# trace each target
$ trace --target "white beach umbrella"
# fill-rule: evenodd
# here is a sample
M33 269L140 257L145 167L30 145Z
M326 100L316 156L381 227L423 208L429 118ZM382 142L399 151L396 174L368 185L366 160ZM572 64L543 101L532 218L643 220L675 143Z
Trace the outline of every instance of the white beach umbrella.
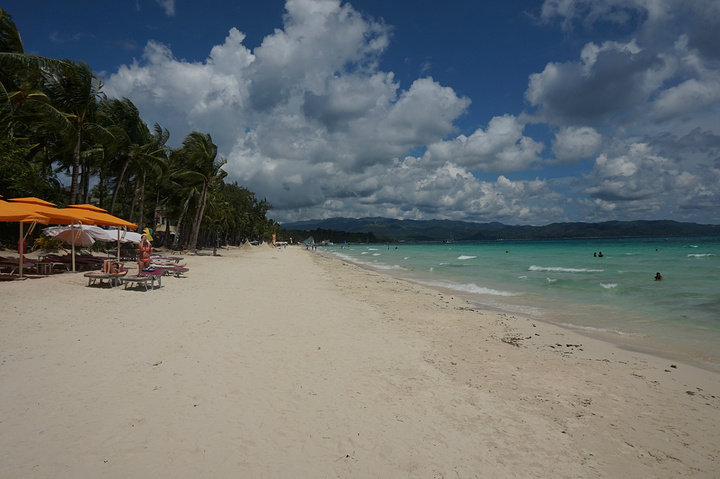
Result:
M140 233L122 230L105 230L113 237L112 241L118 241L122 243L132 243L139 244L142 236Z
M96 239L94 235L89 230L84 227L88 225L79 225L74 227L68 226L59 226L46 228L42 229L44 234L69 244L73 244L77 246L90 246L94 244Z

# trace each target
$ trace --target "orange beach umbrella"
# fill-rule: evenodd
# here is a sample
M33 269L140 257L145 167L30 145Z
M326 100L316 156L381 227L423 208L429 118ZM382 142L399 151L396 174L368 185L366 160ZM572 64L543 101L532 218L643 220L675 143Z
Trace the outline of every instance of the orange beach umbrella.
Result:
M2 200L0 200L0 221L5 222L31 222L35 221L44 224L48 224L50 218L38 213L31 213L26 209L13 203Z
M63 210L77 210L79 215L86 217L91 220L97 225L123 227L134 230L139 227L135 224L115 216L109 214L107 211L93 205L87 204L81 204L77 205L69 205L69 207Z
M34 214L39 214L49 218L48 224L70 224L74 222L81 222L85 224L93 224L92 220L88 218L81 212L75 212L74 210L60 209L54 204L38 198L33 197L15 198L7 200Z
M36 223L48 224L50 218L41 214L29 210L19 205L1 200L0 201L0 221L7 222L19 222L20 228L18 245L22 245L24 240L23 223L32 223L30 229L32 229ZM19 277L22 278L23 272L23 264L24 258L22 249L18 247L19 259Z
M27 197L23 198L14 198L9 200L18 206L23 208L32 213L40 214L49 218L48 224L68 224L75 225L83 223L86 224L92 224L93 220L88 218L80 211L56 208L54 204L36 197ZM73 241L72 246L72 261L73 271L75 271L75 244ZM21 233L21 240L24 238Z

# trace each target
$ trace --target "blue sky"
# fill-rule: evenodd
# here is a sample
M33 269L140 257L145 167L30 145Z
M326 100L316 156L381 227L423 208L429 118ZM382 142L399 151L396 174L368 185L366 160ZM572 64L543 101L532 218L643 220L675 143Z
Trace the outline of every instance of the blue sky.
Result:
M502 2L470 0L293 0L229 1L134 0L129 2L15 1L1 5L14 18L28 53L87 62L103 80L106 95L132 99L149 125L157 123L171 131L171 145L178 146L192 129L211 134L227 164L228 176L274 204L270 216L281 222L313 218L381 216L410 219L455 219L513 224L547 224L552 222L657 219L720 223L720 46L720 3L713 0L510 0Z

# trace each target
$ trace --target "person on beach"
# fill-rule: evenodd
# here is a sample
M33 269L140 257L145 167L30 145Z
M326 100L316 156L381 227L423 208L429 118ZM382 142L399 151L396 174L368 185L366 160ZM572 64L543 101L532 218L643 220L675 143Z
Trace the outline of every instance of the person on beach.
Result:
M103 265L102 272L105 273L116 274L120 273L124 263L117 262L116 260L104 260Z
M662 281L663 277L660 273L661 272L657 272L655 277L655 281Z
M138 265L138 272L142 271L150 266L151 260L150 256L152 251L152 246L148 240L147 236L143 235L140 242L139 246Z

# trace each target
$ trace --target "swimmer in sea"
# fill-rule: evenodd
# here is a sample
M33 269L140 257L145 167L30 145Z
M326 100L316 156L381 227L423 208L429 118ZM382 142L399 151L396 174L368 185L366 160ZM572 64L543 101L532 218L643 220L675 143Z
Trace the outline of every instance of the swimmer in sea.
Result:
M663 277L660 273L661 272L657 272L655 277L655 281L662 281Z

